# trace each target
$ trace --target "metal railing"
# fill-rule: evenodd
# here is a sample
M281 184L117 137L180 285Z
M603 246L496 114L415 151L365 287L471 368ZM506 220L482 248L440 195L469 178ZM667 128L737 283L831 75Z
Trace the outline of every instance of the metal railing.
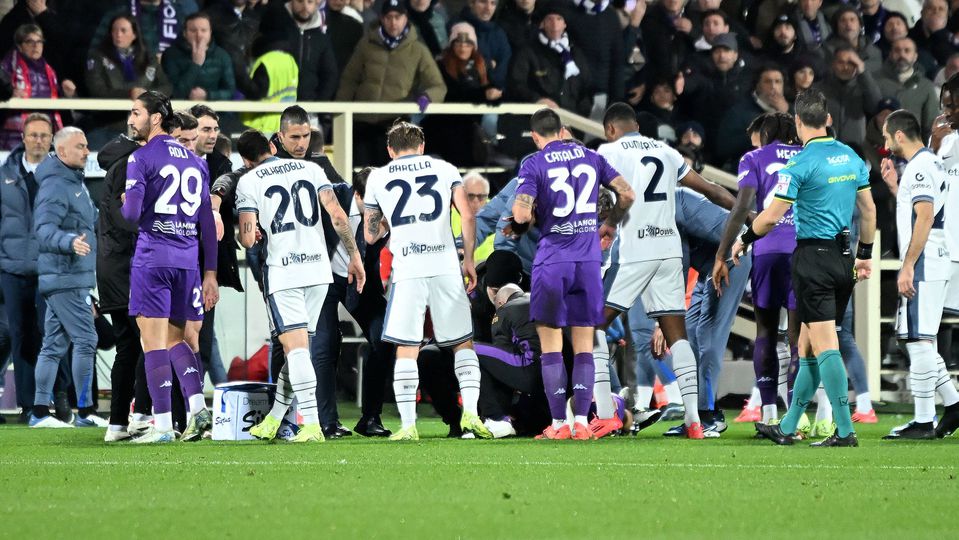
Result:
M880 333L880 271L898 269L898 261L879 261L880 239L877 231L874 253L873 278L857 286L854 294L855 318L855 337L867 365L870 387L878 391L880 384L880 371L882 348ZM353 124L356 116L389 114L402 115L415 115L420 113L419 107L413 103L349 102L298 102L307 112L330 115L333 120L333 165L348 179L353 168L352 158ZM0 109L26 110L125 111L130 109L131 101L124 99L29 99L15 98L0 104ZM543 107L539 104L505 103L497 106L445 103L438 103L427 106L426 115L471 115L496 114L531 115ZM280 113L290 104L243 101L212 101L200 102L176 99L173 104L175 110L184 110L198 103L206 104L218 112ZM604 134L601 123L558 108L557 112L567 125L592 136L602 138ZM702 176L735 192L739 188L735 176L707 164ZM751 340L755 340L755 326L752 320L737 315L732 332Z

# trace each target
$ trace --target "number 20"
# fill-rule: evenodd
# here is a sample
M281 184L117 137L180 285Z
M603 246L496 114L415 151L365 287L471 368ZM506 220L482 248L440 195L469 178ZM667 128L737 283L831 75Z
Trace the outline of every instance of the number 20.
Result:
M589 199L594 189L596 181L596 170L591 166L581 162L571 170L564 168L554 168L547 171L548 176L552 179L550 187L554 192L561 193L566 197L563 206L558 206L553 209L553 216L562 218L571 214L575 206L575 212L579 214L596 213L596 202L590 202ZM585 177L585 183L578 197L573 188L568 182L570 176L577 178Z

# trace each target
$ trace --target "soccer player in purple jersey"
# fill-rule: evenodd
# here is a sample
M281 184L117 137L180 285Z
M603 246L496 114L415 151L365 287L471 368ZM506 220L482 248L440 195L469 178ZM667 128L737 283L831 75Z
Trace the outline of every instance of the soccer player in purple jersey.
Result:
M139 224L139 233L131 270L131 290L129 313L137 318L143 346L148 386L153 401L155 426L133 442L140 443L174 442L171 414L172 375L175 370L184 394L188 398L191 416L182 440L198 440L211 426L211 416L204 401L199 359L184 340L186 321L202 320L204 308L210 309L218 299L216 276L217 253L215 229L209 195L209 177L206 162L185 149L168 134L177 123L169 99L154 90L140 95L134 103L128 121L135 138L147 143L129 157L127 169L127 184L122 212L127 221ZM198 247L203 242L204 264L201 290Z
M553 421L538 438L553 439L592 439L587 418L593 395L594 377L593 350L594 327L603 323L603 287L600 268L602 259L600 239L609 242L636 197L628 182L598 154L576 143L564 140L568 135L558 115L550 109L541 109L531 117L532 138L540 151L525 161L520 170L510 233L521 233L535 219L541 234L533 266L530 315L536 323L542 349L541 364L543 379ZM572 380L574 425L572 431L566 423L567 374L562 355L562 329L571 328L574 354ZM603 225L599 226L597 210L598 182L616 192L617 202Z
M778 417L777 394L780 380L791 364L798 365L798 349L799 323L791 277L792 254L796 247L796 232L791 207L771 232L754 244L751 286L756 318L756 337L753 357L755 374L762 404L762 422L768 422ZM743 156L739 165L739 190L736 203L727 222L721 244L717 251L713 272L713 281L718 291L730 282L727 262L730 248L740 233L750 210L763 211L772 200L778 181L777 172L802 149L792 116L784 113L770 113L760 116L754 123L761 146ZM791 356L780 359L777 349L781 308L788 310L788 337Z

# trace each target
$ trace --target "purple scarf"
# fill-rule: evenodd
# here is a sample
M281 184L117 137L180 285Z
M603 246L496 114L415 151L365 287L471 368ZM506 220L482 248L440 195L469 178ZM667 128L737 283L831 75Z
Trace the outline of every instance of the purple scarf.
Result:
M176 7L173 0L162 0L157 11L158 25L158 51L161 53L171 46L178 36L178 24ZM130 0L130 9L131 15L139 20L139 0ZM141 27L145 25L141 20Z

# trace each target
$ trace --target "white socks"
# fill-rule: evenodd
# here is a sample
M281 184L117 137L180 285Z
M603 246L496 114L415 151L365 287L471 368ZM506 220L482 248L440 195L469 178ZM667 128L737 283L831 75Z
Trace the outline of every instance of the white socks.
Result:
M611 385L609 367L609 354L608 345L606 339L606 334L604 330L597 329L595 332L595 340L593 356L595 374L594 379L594 390L593 395L596 406L597 417L601 419L609 419L613 417L614 413L613 402L611 396Z
M746 407L752 409L761 406L761 395L757 386L753 386L749 399L747 403Z
M698 376L695 356L687 340L677 340L670 348L673 358L673 370L676 376L685 409L685 424L690 425L700 422L698 411Z
M416 397L419 380L417 363L415 359L403 358L397 358L395 364L393 386L397 408L400 414L403 428L415 425L416 417ZM464 395L464 409L466 399Z
M672 404L676 404L683 403L682 395L677 381L673 381L664 385L667 396L668 403Z
M959 392L956 388L941 356L937 354L937 373L936 390L943 402L944 406L949 406L959 402Z
M277 378L275 397L274 403L269 415L278 421L282 421L289 409L292 405L295 398L289 382L288 362L285 362Z
M166 432L173 430L172 416L171 412L164 413L154 414L154 427L157 431Z
M866 392L861 394L857 394L856 399L856 408L857 412L867 413L873 409L870 393Z
M762 405L762 422L767 424L773 420L778 419L778 408L776 404L770 405Z
M636 386L634 407L638 409L645 410L650 409L654 388L650 386Z
M936 385L939 374L937 364L937 353L931 342L925 341L905 343L910 362L910 386L914 397L915 421L919 423L928 423L933 421L935 414L935 401Z
M299 348L290 351L286 357L288 368L288 375L293 391L298 403L298 412L303 416L304 425L319 424L316 397L316 378L308 349Z
M190 412L191 415L194 415L200 412L206 408L206 405L204 395L201 393L189 397L188 399Z
M788 407L789 402L788 389L788 371L792 357L790 348L788 344L778 340L776 349L777 351L779 368L778 377L777 393Z
M824 420L832 420L832 407L824 388L821 383L816 392L815 396L817 404L816 418L816 422Z
M478 400L480 392L480 382L481 378L478 357L473 349L461 349L454 354L454 370L458 381L463 404L463 410L474 415L478 414Z

